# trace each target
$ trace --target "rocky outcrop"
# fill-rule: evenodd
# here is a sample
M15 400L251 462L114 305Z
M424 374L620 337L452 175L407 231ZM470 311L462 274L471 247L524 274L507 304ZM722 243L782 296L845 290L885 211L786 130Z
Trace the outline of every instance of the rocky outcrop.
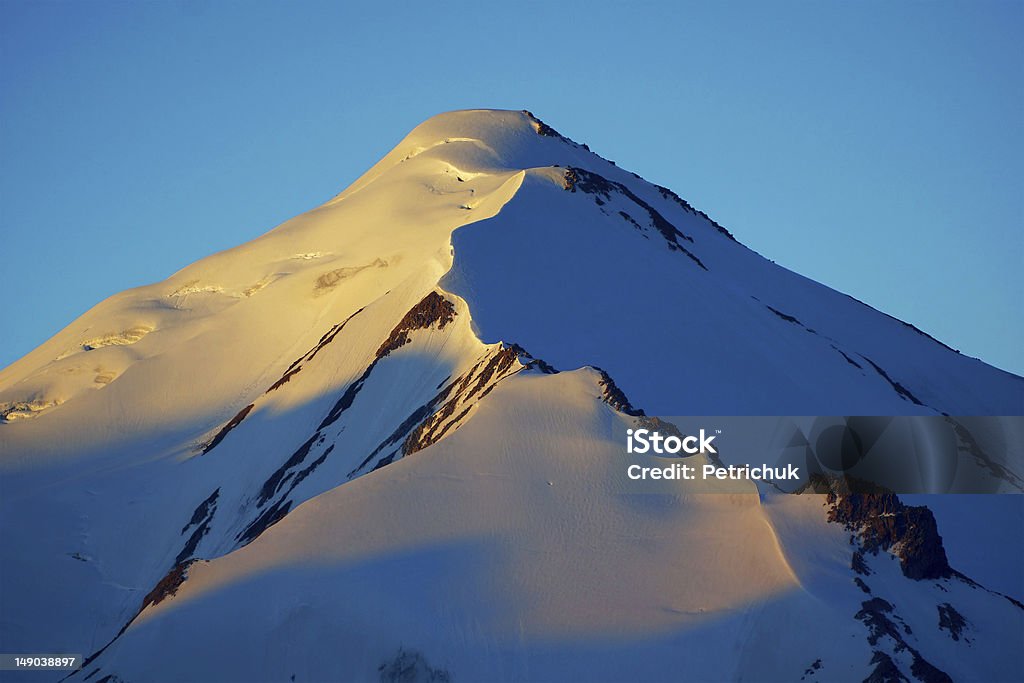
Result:
M295 503L292 493L300 483L325 462L334 448L325 430L339 419L352 405L377 366L394 351L411 342L414 331L432 328L442 329L455 319L455 306L438 292L431 292L405 314L378 348L373 359L360 376L348 386L314 433L266 479L255 498L254 517L235 538L241 544L249 543L287 514ZM515 344L500 346L488 352L467 372L439 388L438 393L396 426L392 433L361 461L348 475L349 479L419 451L438 441L461 424L471 408L492 390L499 381L522 370L535 368L543 372L556 372L548 365L532 357ZM321 339L321 345L330 341L344 324ZM293 372L300 367L297 362L288 372ZM307 355L312 358L319 346Z
M143 599L140 612L149 606L158 604L164 600L175 595L177 590L186 579L188 575L188 569L192 561L177 563L154 587Z
M241 410L218 431L211 441L204 446L202 450L202 454L207 454L223 441L226 436L242 422L255 407L255 403L250 403Z
M872 656L871 663L874 667L868 677L864 679L864 683L911 683L903 674L895 664L889 655L880 651L873 651Z
M382 664L378 668L380 683L451 683L454 679L448 670L431 666L421 653L400 648L394 658Z
M872 367L884 380L890 384L895 392L903 399L920 406L924 405L911 391L901 384L890 377L888 373L872 360L862 354L858 354L872 366Z
M365 309L361 308L340 323L336 324L322 336L316 345L302 356L294 361L286 370L282 377L273 383L264 393L268 394L278 389L287 383L302 370L304 362L311 361L323 347L331 343L340 332L344 329L345 325ZM243 421L255 407L255 403L251 403L244 408L219 430L215 435L202 449L202 454L208 453L223 441L225 437Z
M915 678L923 683L952 683L950 676L926 660L919 651L908 643L904 636L911 634L911 629L895 612L893 606L882 598L872 598L862 603L861 610L856 613L855 618L865 623L869 631L868 642L872 647L878 646L883 639L890 641L895 653L907 651L912 658L911 673ZM874 651L871 663L877 665L866 681L908 681L888 654L879 649Z
M402 457L411 455L435 443L462 424L472 407L493 390L500 381L523 370L534 369L547 373L557 372L550 365L534 358L517 344L503 344L482 357L465 373L441 386L437 394L414 411L348 475L352 477L371 468L376 469L387 465Z
M957 438L960 451L969 455L973 458L975 465L981 469L986 470L996 479L1006 482L1018 490L1024 492L1024 481L1012 471L992 458L982 447L967 427L952 418L947 417L946 421L950 424Z
M531 112L527 110L522 110L525 115L531 120L534 129L537 134L544 137L552 137L567 143L575 145L573 141L562 135L552 127L540 119ZM586 148L583 144L582 146Z
M180 534L184 535L189 529L194 527L194 530L176 559L176 564L181 564L190 559L197 548L199 543L208 532L215 513L220 492L219 486L210 496L197 506L189 522L182 529Z
M827 496L829 521L840 524L857 535L860 547L864 552L876 554L881 550L889 552L899 558L904 576L916 580L948 578L953 576L933 513L925 506L906 506L894 493L853 493L847 480L830 479ZM854 568L865 565L855 559Z
M432 291L410 310L406 314L379 348L376 354L376 359L381 359L410 341L410 331L422 329L426 329L436 324L439 330L443 329L449 323L453 321L456 314L454 306L451 302L436 292Z
M940 630L944 630L948 632L953 641L959 641L962 637L968 644L971 640L963 634L968 625L966 619L948 602L937 606L939 617L938 626Z
M352 382L318 427L318 432L335 422L351 405L378 363L392 352L405 345L411 340L410 333L415 330L426 329L436 324L439 331L453 320L456 314L453 304L436 292L432 291L405 314L376 352L374 359L367 367L359 378Z
M684 211L700 217L708 221L721 234L733 242L737 242L733 234L728 230L711 218L704 212L694 207L670 189L659 185L654 185L663 198L673 201L681 207Z
M635 417L645 416L644 410L633 407L624 393L616 384L609 374L599 367L592 366L595 370L599 372L601 377L598 383L603 389L603 393L602 397L605 402L617 411Z
M564 173L564 188L571 192L580 192L592 195L597 206L602 206L611 200L612 195L619 195L643 209L648 215L652 226L661 234L670 250L683 253L702 269L709 270L699 258L683 245L681 241L693 244L695 239L679 230L652 206L634 193L626 186L584 169L569 166ZM635 227L643 228L637 221L627 214L622 217Z

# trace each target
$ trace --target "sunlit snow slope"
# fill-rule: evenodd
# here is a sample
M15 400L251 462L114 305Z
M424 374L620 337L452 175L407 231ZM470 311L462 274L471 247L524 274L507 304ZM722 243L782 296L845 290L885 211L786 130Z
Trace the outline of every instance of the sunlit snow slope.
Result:
M1024 632L1021 604L954 571L958 552L927 533L930 511L893 505L850 511L847 496L775 496L748 486L724 492L688 483L656 494L631 491L621 475L622 432L637 422L634 406L652 414L1019 414L1024 408L1024 381L950 349L911 326L780 267L741 245L724 229L671 192L627 173L522 111L451 112L426 121L345 192L245 245L205 258L157 284L123 292L98 305L0 375L0 652L82 652L90 661L72 680L376 680L407 669L427 680L662 680L679 675L718 680L861 680L874 673L923 680L1011 680L1024 672L1012 648ZM881 542L860 533L881 518L912 520Z

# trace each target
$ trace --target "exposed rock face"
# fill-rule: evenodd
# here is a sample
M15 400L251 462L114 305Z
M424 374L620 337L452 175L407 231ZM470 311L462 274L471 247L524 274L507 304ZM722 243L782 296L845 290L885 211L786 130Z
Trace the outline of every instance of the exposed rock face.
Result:
M876 666L864 681L864 683L909 683L909 679L906 678L892 660L890 656L883 652L879 651L874 651L871 664Z
M439 392L429 401L418 408L397 427L395 431L372 452L363 461L349 476L354 476L376 461L373 470L394 462L398 458L413 454L437 442L448 433L461 425L472 407L493 390L501 380L524 370L535 369L546 374L553 374L558 372L544 361L534 358L517 344L503 345L488 353L466 372L439 388Z
M976 590L1005 598L1018 607L1024 608L1014 599L987 589L950 567L932 512L927 507L906 505L894 494L864 481L813 475L807 485L811 490L826 494L828 521L842 525L850 533L852 581L864 595L859 609L853 616L867 628L867 643L872 649L871 670L865 681L881 682L918 681L922 683L950 683L953 678L926 658L922 650L934 653L931 628L920 634L920 622L913 630L893 603L874 592L862 577L870 577L876 574L870 565L868 555L886 551L899 560L903 576L916 581L931 580L935 590L949 594L948 579L966 584ZM937 631L945 631L951 640L971 645L970 623L951 602L942 602L936 605L938 613Z
M451 683L453 678L449 671L445 669L432 667L421 653L400 649L394 658L378 667L381 683Z
M875 597L863 602L861 610L856 613L855 618L865 623L869 630L868 642L872 646L876 645L880 639L887 636L892 638L898 643L903 643L903 637L899 629L889 615L893 615L893 606L887 601L882 598Z
M523 110L523 113L533 121L534 128L538 135L545 137L552 137L571 144L575 144L568 138L562 135L552 127L541 120L528 110Z
M611 200L613 194L619 195L636 205L647 213L651 224L662 236L670 250L683 253L705 271L709 270L704 263L681 242L693 244L695 239L679 230L658 211L623 184L610 180L596 173L581 168L569 167L564 173L564 186L567 191L592 195L596 204L601 207ZM627 214L619 212L622 217L635 228L644 229L637 221Z
M316 346L301 357L295 360L287 369L280 379L270 386L265 393L269 394L285 385L302 370L304 362L311 361L319 351L332 342L339 333L344 329L345 325L357 315L363 311L362 307L342 322L335 325L321 337ZM246 418L255 406L254 402L246 406L218 431L216 435L201 449L204 455L209 452L222 442L224 438Z
M633 407L624 393L615 383L608 373L599 367L593 367L601 374L601 379L598 384L603 388L603 398L605 402L618 411L631 416L645 416L644 410Z
M1001 464L993 460L984 450L970 431L962 424L947 417L948 421L956 434L963 450L970 454L978 467L989 471L993 477L1008 482L1018 490L1024 492L1024 481L1013 472Z
M437 292L431 292L405 314L378 349L373 359L358 378L350 383L314 433L266 479L255 499L256 513L235 539L242 545L249 543L285 516L296 503L292 493L299 484L326 461L335 446L328 443L329 434L325 430L337 421L353 404L376 367L394 351L411 342L414 331L432 328L442 329L454 320L456 313L453 303ZM348 479L383 467L401 458L415 453L438 441L463 423L471 409L503 379L526 369L535 369L549 374L558 371L518 346L503 344L487 352L468 371L440 386L436 395L413 412L348 474ZM347 320L326 333L318 345L286 371L285 377L298 371L304 359L309 359L344 327Z
M187 577L188 571L191 561L177 564L156 585L143 599L142 606L140 612L149 606L158 604L165 599L174 595Z
M912 657L911 674L922 683L952 683L950 676L926 660L917 649L908 644L903 635L911 635L911 629L895 612L893 606L883 598L873 598L863 602L861 610L856 613L855 618L865 623L869 630L868 642L872 647L877 646L882 639L890 639L895 652L908 651ZM889 656L880 650L875 650L871 663L877 665L866 681L907 681Z
M689 213L702 217L710 223L723 235L732 241L737 242L735 238L731 232L709 217L705 212L695 208L688 202L680 197L679 195L668 188L658 185L654 186L664 198L672 200Z
M438 329L442 329L453 320L456 314L453 304L436 292L432 291L414 307L410 309L379 348L376 355L379 360L410 341L409 333L414 330L428 328L436 323Z
M456 314L452 303L436 292L432 291L405 314L376 352L374 360L368 365L360 377L349 386L319 426L319 432L336 421L344 411L348 409L378 363L392 352L408 343L411 339L410 334L413 330L426 329L436 324L438 329L442 329L453 320Z
M425 448L437 441L469 411L473 397L481 398L491 391L500 380L522 368L513 368L520 356L516 348L505 347L490 357L480 361L471 371L449 386L443 393L443 406L414 428L405 441L402 448L403 455L409 455ZM464 407L456 414L460 406Z
M933 513L926 507L905 505L894 493L852 493L846 480L829 480L827 496L829 506L828 521L840 524L857 534L862 550L876 555L879 550L890 552L900 560L903 574L909 578L917 580L947 578L953 576ZM858 565L855 558L854 569Z
M906 400L916 405L924 405L911 391L898 382L891 378L889 374L877 364L869 358L861 354L861 357L865 359L883 379L888 382L896 393Z
M406 313L378 348L373 359L358 378L350 383L311 436L300 446L264 482L256 498L256 515L235 538L242 545L249 543L284 517L295 504L290 495L298 485L325 462L334 448L333 443L325 446L326 438L324 430L334 423L349 409L377 365L394 351L409 343L413 332L435 326L440 330L454 320L456 313L453 303L433 290ZM269 388L268 392L278 389L302 369L303 363L312 360L323 347L332 342L350 320L364 309L360 309L325 333L314 348L291 364L283 376ZM204 449L204 453L215 447L229 431L238 425L252 409L254 405L249 405L221 430L211 443ZM315 450L320 454L314 458L309 455Z
M863 551L860 549L854 551L851 561L851 569L853 569L855 573L866 576L872 575L872 573L865 560Z
M959 641L962 636L967 643L971 640L962 634L967 627L966 619L948 602L937 606L939 617L938 625L940 630L946 630L954 641Z
M823 666L822 661L819 657L806 669L801 677L801 681L805 680L809 677L813 677L817 672L821 670Z
M176 564L181 564L190 559L203 537L208 533L211 522L215 513L220 492L219 486L210 496L197 506L189 522L181 529L181 534L185 534L190 528L196 527L176 559Z
M313 360L319 351L332 342L350 321L362 312L365 308L360 308L343 321L335 325L326 333L321 337L317 345L308 352L304 356L297 360L289 367L288 372L297 367L304 361L309 361Z
M214 437L203 449L202 454L208 453L221 443L226 436L244 420L254 407L254 404L249 404L241 410L227 423L220 429Z

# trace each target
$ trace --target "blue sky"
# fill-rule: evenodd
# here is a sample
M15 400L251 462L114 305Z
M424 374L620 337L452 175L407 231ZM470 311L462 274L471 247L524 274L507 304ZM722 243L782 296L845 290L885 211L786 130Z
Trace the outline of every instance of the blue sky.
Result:
M1005 369L1024 374L1024 275L1024 55L1019 37L1024 24L1024 3L1013 2L553 3L468 3L50 2L0 0L0 280L4 292L0 331L0 367L16 360L107 295L161 279L207 254L244 242L329 198L360 175L420 121L440 111L471 107L528 108L565 134L650 180L671 187L770 259L917 325L947 343Z

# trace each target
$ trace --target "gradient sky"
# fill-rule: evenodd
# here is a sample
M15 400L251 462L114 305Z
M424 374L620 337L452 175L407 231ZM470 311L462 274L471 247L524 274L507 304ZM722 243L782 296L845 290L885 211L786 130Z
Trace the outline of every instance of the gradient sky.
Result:
M325 3L303 2L0 2L0 287L0 367L16 360L100 300L123 289L156 281L207 254L242 243L333 196L366 170L421 120L441 111L476 107L530 109L561 132L654 182L669 186L770 259L919 326L944 342L1005 369L1024 374L1024 230L1024 2L826 2L820 3L540 2Z

